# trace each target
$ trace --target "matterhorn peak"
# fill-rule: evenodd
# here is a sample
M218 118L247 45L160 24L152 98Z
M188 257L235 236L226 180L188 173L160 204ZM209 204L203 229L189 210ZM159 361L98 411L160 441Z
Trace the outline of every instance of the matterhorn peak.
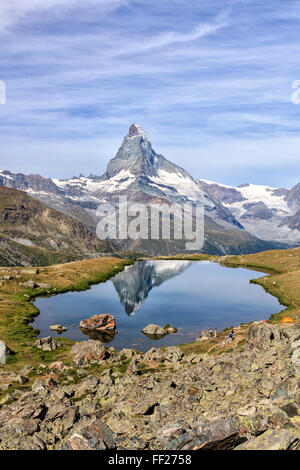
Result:
M134 123L134 124L131 125L129 129L128 138L134 138L138 136L138 137L142 137L144 140L149 141L148 137L146 133L139 125Z

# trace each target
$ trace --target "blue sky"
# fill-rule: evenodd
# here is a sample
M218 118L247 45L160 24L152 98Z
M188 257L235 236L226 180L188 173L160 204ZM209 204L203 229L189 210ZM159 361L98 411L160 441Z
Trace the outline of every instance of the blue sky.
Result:
M64 178L78 174L103 174L109 159L114 156L131 123L136 122L146 130L156 151L189 171L193 176L235 185L250 182L274 186L289 187L299 182L300 107L291 102L292 82L300 79L300 1L220 0L84 0L0 0L0 79L6 82L8 103L0 106L0 168L27 173L39 173L45 176Z

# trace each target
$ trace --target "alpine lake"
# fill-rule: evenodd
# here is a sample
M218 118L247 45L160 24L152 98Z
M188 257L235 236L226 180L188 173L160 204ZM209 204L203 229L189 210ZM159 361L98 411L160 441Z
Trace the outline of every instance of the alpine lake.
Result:
M136 262L104 283L92 286L89 290L37 298L34 303L40 312L31 325L40 330L39 337L51 336L55 337L60 335L49 328L52 324L62 324L68 329L62 335L75 341L93 339L98 339L117 349L132 348L145 351L154 346L158 347L182 344L193 341L200 336L202 329L216 329L220 331L227 327L231 327L257 320L267 320L271 315L280 311L281 306L277 299L264 291L261 286L250 283L251 279L262 276L261 272L240 268L228 268L210 261L156 260L148 260ZM114 316L117 327L114 336L91 331L88 335L79 328L80 321L94 315L108 312ZM177 329L177 333L171 333L158 339L144 335L141 331L149 323L164 326L168 324Z

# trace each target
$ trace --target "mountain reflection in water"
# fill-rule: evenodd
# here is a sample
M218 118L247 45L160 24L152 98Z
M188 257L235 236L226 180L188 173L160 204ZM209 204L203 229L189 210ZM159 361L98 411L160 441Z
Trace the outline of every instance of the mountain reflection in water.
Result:
M116 275L112 280L112 282L119 296L121 302L124 306L125 310L128 315L134 315L142 306L147 298L149 293L154 287L158 287L164 282L182 273L191 265L191 261L169 261L165 264L160 261L143 261L137 262Z
M106 282L95 285L86 291L72 292L49 297L38 297L34 303L41 313L34 319L33 327L40 330L39 338L49 336L51 324L63 324L67 329L63 336L73 341L87 340L90 336L118 349L133 348L144 352L154 346L166 346L183 344L192 341L199 337L202 329L217 328L218 332L227 327L255 320L262 320L279 311L281 307L277 299L269 295L259 285L248 282L255 277L261 277L261 272L257 273L242 268L230 269L209 261L159 260L147 260L137 262ZM81 330L79 326L81 320L101 313L109 313L114 316L116 323L116 331L114 335L101 334ZM162 326L169 324L178 329L177 334L169 334L155 341L142 333L143 328L150 324ZM58 336L57 332L51 331L53 337Z

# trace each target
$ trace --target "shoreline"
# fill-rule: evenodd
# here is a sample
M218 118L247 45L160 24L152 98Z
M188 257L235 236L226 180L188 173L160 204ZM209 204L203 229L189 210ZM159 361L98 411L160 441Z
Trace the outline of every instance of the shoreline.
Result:
M22 268L18 267L0 268L0 277L3 272L10 278L5 285L0 287L0 295L2 294L0 305L0 337L15 354L9 357L7 363L1 367L24 365L24 361L19 357L20 361L16 360L18 355L24 355L27 363L33 361L33 363L44 358L40 351L35 351L30 343L35 341L39 332L30 325L39 314L39 310L34 306L33 301L38 297L57 295L69 292L82 291L88 290L91 286L108 280L127 266L131 265L135 262L124 258L101 258L91 259L44 267L30 267ZM74 342L62 336L60 340L63 347L58 352L67 354ZM17 283L23 283L34 282L37 287L22 287ZM49 283L49 287L38 288L39 284ZM64 286L58 285L64 280ZM52 358L57 355L50 353Z
M235 341L228 340L226 329L215 338L185 345L153 348L144 353L129 348L118 351L94 341L75 342L61 338L62 345L55 350L47 351L34 347L35 332L28 324L28 317L32 314L34 306L29 300L50 290L28 289L24 297L24 277L35 277L36 284L49 281L55 294L65 291L86 289L94 283L106 280L132 261L111 258L84 261L44 268L10 268L11 278L1 287L0 314L0 338L4 330L18 347L18 356L8 356L7 364L0 367L0 405L1 449L79 449L93 448L86 439L86 427L100 422L111 438L98 439L100 448L166 450L192 450L206 444L205 434L214 432L212 443L218 449L271 449L276 439L278 448L288 449L300 442L300 404L298 367L300 363L300 325L274 325L270 323L253 322L235 327ZM279 264L285 265L289 259L289 272L278 273L256 280L295 301L290 311L298 324L300 315L300 297L297 297L300 278L300 249L293 252L285 252ZM22 417L20 423L21 434L12 432L12 427L21 411ZM236 267L245 267L244 259L232 257L229 262ZM277 262L278 252L259 254ZM35 422L30 418L37 409L42 411ZM252 270L255 259L250 258L249 263ZM274 323L281 321L278 313Z
M136 260L115 258L97 258L97 259L77 261L69 263L37 268L0 268L0 274L4 271L10 273L19 272L21 277L31 272L38 272L33 277L36 282L50 282L56 279L55 272L59 274L58 278L69 277L64 286L59 286L57 281L48 289L31 288L21 289L17 292L6 293L10 306L5 313L14 320L9 319L8 324L3 320L2 303L0 303L0 338L7 342L9 347L19 353L24 352L24 347L18 350L18 344L37 340L38 333L30 324L40 312L31 301L39 297L62 294L67 292L87 290L93 285L106 281L126 267L133 264ZM249 281L260 286L269 294L277 298L281 305L286 308L268 318L269 323L278 323L282 317L291 313L298 308L297 303L290 299L285 292L279 291L277 286L272 285L272 279L277 276L283 276L289 273L285 270L268 265L264 259L263 264L251 259L254 257L261 256L266 257L278 252L278 250L255 255L235 255L222 257L209 255L180 255L165 257L154 257L150 259L165 260L209 261L218 263L222 266L230 268L243 268L269 275ZM76 342L60 336L60 342L64 345L60 352L68 354L68 350ZM199 349L199 342L193 341L179 345L184 350ZM27 361L37 354L28 353L29 348L25 348ZM17 365L17 358L12 356L8 363ZM228 331L229 327L219 333L220 339ZM286 256L290 256L289 251L295 252L297 249L282 251ZM10 330L13 323L17 329L17 335ZM237 326L237 328L248 326L253 322ZM11 315L12 308L18 311L15 315ZM103 265L109 263L109 268L103 269ZM86 275L83 280L81 276L83 270ZM71 267L72 274L70 279L69 275ZM298 250L300 259L300 250ZM2 285L0 293L2 293Z

